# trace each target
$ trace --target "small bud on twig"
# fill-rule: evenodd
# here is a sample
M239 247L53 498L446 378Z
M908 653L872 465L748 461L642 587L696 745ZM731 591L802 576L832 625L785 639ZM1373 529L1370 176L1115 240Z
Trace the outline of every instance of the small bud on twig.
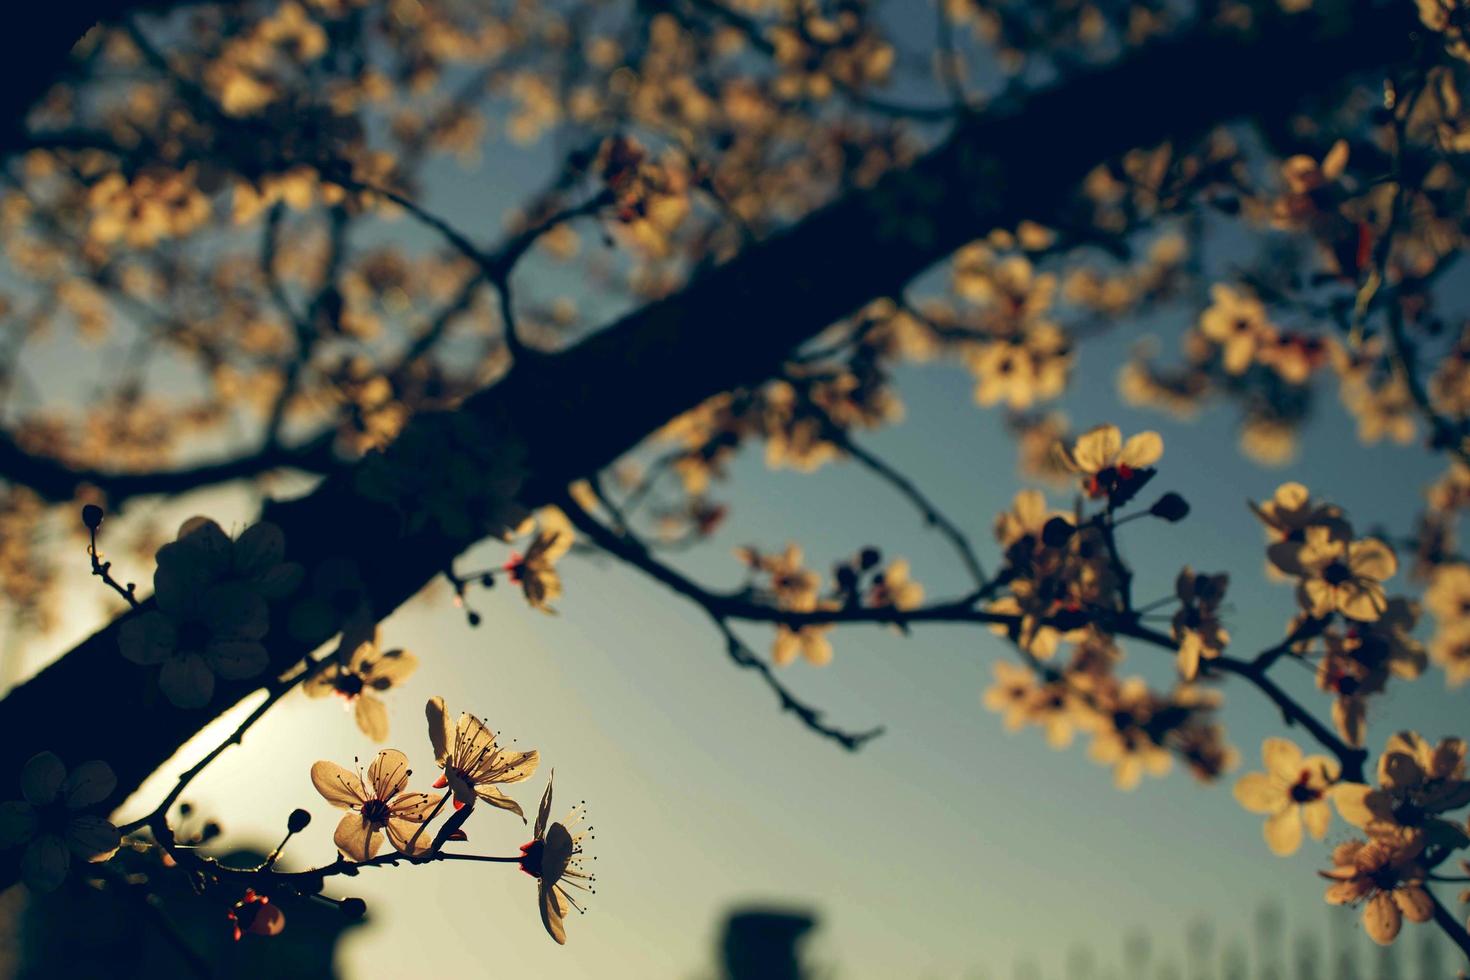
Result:
M1190 505L1182 496L1174 492L1169 492L1160 497L1151 507L1149 513L1153 516L1172 523L1178 522L1186 517L1190 511Z

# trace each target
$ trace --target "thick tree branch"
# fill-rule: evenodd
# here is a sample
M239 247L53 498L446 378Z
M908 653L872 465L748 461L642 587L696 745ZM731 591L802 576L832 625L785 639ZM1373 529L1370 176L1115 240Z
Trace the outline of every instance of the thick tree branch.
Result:
M274 470L293 469L314 473L326 473L338 464L332 449L333 433L325 434L297 447L271 447L229 459L166 470L133 472L74 467L53 458L28 451L20 446L6 433L0 431L0 479L24 486L51 503L70 503L83 487L94 487L102 491L111 505L116 507L133 498L152 495L176 495L205 487L258 476Z

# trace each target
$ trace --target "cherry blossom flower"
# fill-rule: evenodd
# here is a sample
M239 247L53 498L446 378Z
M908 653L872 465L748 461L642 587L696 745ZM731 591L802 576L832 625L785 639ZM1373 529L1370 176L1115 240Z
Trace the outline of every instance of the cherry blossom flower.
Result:
M1055 398L1065 390L1071 359L1071 347L1065 334L1052 323L1041 322L1029 326L1019 335L975 346L966 353L967 364L976 378L975 401L983 407L1003 402L1012 410L1027 409L1036 402Z
M1307 612L1319 618L1337 611L1353 619L1368 622L1377 620L1387 609L1388 601L1381 583L1397 573L1397 560L1391 550L1378 539L1345 540L1326 527L1314 526L1307 528L1304 542L1297 556L1302 572L1298 588L1299 601Z
M583 842L588 836L587 832L572 832L573 828L583 819L584 812L579 806L562 822L547 824L552 797L552 783L550 779L541 801L533 831L533 840L522 846L521 870L538 881L538 906L546 931L559 944L566 944L564 920L570 909L584 910L567 889L572 888L591 893L594 877L582 868Z
M1305 539L1307 529L1313 527L1325 527L1342 536L1350 536L1350 530L1338 507L1312 499L1308 488L1297 482L1288 482L1278 487L1271 500L1260 504L1250 502L1249 506L1266 527L1268 536L1268 558L1275 568L1288 575L1300 575L1301 565L1298 556Z
M432 843L427 835L420 832L440 801L441 795L405 791L410 772L407 758L401 751L389 749L379 752L369 767L366 778L330 761L318 761L311 767L311 780L318 791L331 805L351 811L342 818L334 834L334 843L345 856L356 862L369 861L380 849L385 831L390 842L399 852L415 856L427 852Z
M1173 618L1173 634L1178 647L1178 668L1184 680L1193 680L1197 675L1201 659L1218 658L1229 641L1229 635L1219 621L1218 608L1224 597L1228 582L1228 574L1213 575L1197 574L1185 567L1176 579L1176 593L1182 605Z
M825 666L831 663L833 651L828 635L832 629L832 624L810 624L794 627L784 624L778 624L771 651L772 662L779 667L789 665L799 656L813 666Z
M921 584L911 579L909 561L902 559L896 559L874 578L869 595L869 605L876 607L890 607L902 611L915 609L923 602L924 590Z
M1153 475L1152 467L1163 454L1163 441L1156 432L1148 431L1134 435L1124 442L1119 429L1112 425L1100 425L1086 431L1079 436L1072 447L1061 446L1059 450L1064 465L1073 472L1081 475L1083 488L1089 496L1094 498L1107 497L1114 505L1124 502Z
M1242 375L1252 363L1261 349L1275 341L1276 331L1268 320L1265 308L1258 298L1246 291L1235 289L1221 282L1211 286L1212 304L1200 317L1200 331L1221 347L1223 364L1228 374Z
M1093 714L1093 739L1089 746L1089 755L1094 761L1113 767L1115 786L1122 791L1136 788L1145 773L1158 777L1167 774L1172 764L1171 756L1160 740L1163 732L1155 723L1156 716L1171 706L1150 690L1142 679L1134 677L1118 683L1099 693L1097 710Z
M1087 709L1082 699L1067 680L1061 679L1039 683L1031 669L1004 661L998 661L992 666L996 682L984 692L983 703L988 710L1001 712L1006 731L1015 731L1028 724L1043 727L1048 745L1059 750L1071 743L1076 729Z
M1293 155L1281 164L1281 174L1287 192L1273 204L1273 220L1280 227L1287 229L1299 229L1311 226L1312 220L1322 213L1327 191L1344 173L1349 155L1348 142L1340 139L1335 142L1320 162L1305 154Z
M1303 824L1314 839L1321 840L1325 835L1331 820L1331 809L1328 800L1340 771L1336 762L1322 755L1305 756L1295 743L1282 738L1268 738L1263 743L1262 755L1267 771L1246 773L1236 783L1234 792L1237 800L1246 810L1268 816L1263 829L1265 839L1272 852L1283 857L1295 853L1301 845Z
M1449 627L1462 628L1470 625L1470 565L1462 563L1450 563L1437 569L1424 596L1424 603L1439 622L1441 629Z
M497 789L497 785L521 782L533 775L539 763L539 752L501 749L494 734L479 718L463 712L452 730L444 700L434 696L426 706L429 735L435 754L436 764L445 771L435 786L451 788L456 809L480 799L492 806L512 812L525 818L520 805Z
M554 508L547 508L538 515L538 530L524 555L514 552L503 567L512 583L520 586L529 605L533 608L549 613L555 613L549 603L562 595L561 579L554 564L570 550L575 538L571 524L561 512Z
M1466 742L1457 738L1446 738L1435 746L1415 732L1399 732L1390 737L1379 759L1377 788L1355 783L1343 786L1334 799L1343 818L1376 839L1422 838L1429 844L1459 847L1470 843L1462 824L1443 819L1441 815L1470 804L1470 781L1466 777Z
M52 891L59 887L68 873L73 857L93 864L112 858L120 843L120 833L108 820L86 811L108 799L117 785L114 773L104 761L89 761L69 772L58 755L45 750L29 759L20 771L23 800L0 803L0 849L26 845L20 861L22 879L37 891Z
M1334 869L1319 874L1333 883L1325 893L1326 902L1335 905L1364 903L1362 921L1370 937L1381 945L1391 944L1398 935L1404 917L1414 922L1426 922L1433 916L1433 901L1423 886L1424 872L1415 860L1424 847L1422 841L1407 844L1380 840L1349 840L1334 848L1332 856Z
M268 603L293 591L300 579L300 566L282 561L285 541L278 528L266 523L254 525L232 541L214 521L195 517L181 527L177 540L159 549L154 579L156 608L128 619L119 630L119 646L124 657L143 666L161 666L157 682L165 696L178 707L200 708L212 698L216 676L233 681L256 676L268 666L270 657L261 641L268 631L270 620Z
M356 723L363 733L379 743L388 736L388 720L385 704L375 695L400 684L417 669L418 663L413 654L403 649L381 650L376 634L372 640L359 643L344 660L340 655L303 683L304 693L313 698L336 694L353 708Z

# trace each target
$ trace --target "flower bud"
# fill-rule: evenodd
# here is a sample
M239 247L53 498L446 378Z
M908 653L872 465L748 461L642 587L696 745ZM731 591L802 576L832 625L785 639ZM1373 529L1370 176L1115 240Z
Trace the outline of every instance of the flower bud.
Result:
M1173 492L1168 492L1158 499L1151 507L1149 513L1153 516L1172 523L1178 522L1187 516L1190 510L1190 504L1180 495Z
M303 831L310 823L312 818L309 812L301 808L297 808L291 812L288 818L288 831L293 834Z
M859 564L862 570L867 570L876 566L881 560L881 552L875 547L869 546L862 549L859 554Z
M85 526L90 530L95 531L100 527L105 515L103 509L99 506L95 504L87 504L82 509L82 520Z
M1063 517L1054 517L1047 521L1042 530L1042 542L1049 547L1060 547L1065 544L1075 532L1074 526Z
M339 908L345 917L351 920L357 920L364 917L367 909L366 904L361 898L350 897L342 900L339 904Z

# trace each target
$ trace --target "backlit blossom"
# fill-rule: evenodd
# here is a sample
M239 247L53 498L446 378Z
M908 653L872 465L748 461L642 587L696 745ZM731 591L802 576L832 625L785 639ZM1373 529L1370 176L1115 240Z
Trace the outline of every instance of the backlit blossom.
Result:
M1282 228L1295 229L1311 226L1311 221L1323 212L1329 190L1342 176L1349 158L1349 146L1345 140L1337 140L1320 161L1301 153L1286 159L1281 166L1281 175L1287 192L1274 203L1273 216L1275 223Z
M1170 706L1167 702L1153 693L1141 678L1130 678L1099 693L1094 716L1094 730L1088 753L1092 760L1113 767L1115 787L1124 791L1136 788L1145 773L1158 777L1167 774L1172 764L1171 756L1162 741L1163 729L1156 724L1159 714Z
M1331 820L1330 793L1340 771L1336 762L1322 755L1304 756L1297 744L1285 739L1268 737L1263 743L1262 756L1267 770L1244 774L1235 785L1235 798L1246 810L1268 816L1263 829L1266 842L1275 854L1285 856L1296 852L1301 845L1303 824L1314 839L1321 840L1325 835Z
M525 818L518 802L502 794L497 785L521 782L533 775L539 763L539 752L502 749L498 744L495 734L473 715L462 713L452 729L443 698L433 697L426 706L429 736L434 750L436 763L444 772L436 786L448 786L453 794L456 809L480 799L492 806L510 811Z
M1163 454L1163 443L1159 434L1150 431L1137 434L1124 441L1119 429L1112 425L1100 425L1081 434L1071 448L1061 447L1061 457L1067 468L1081 476L1084 491L1092 498L1108 497L1113 503L1120 503L1128 497L1152 475L1151 468Z
M1241 375L1252 364L1261 348L1275 341L1276 331L1269 321L1263 304L1253 294L1218 283L1211 287L1212 305L1200 316L1201 333L1220 346L1225 370L1231 375Z
M923 585L910 579L908 560L896 559L874 577L869 596L869 605L876 607L890 607L902 611L914 609L922 603L924 595Z
M1000 513L994 523L994 534L1000 545L1008 549L1024 539L1030 539L1032 549L1041 545L1043 529L1049 520L1056 517L1065 517L1063 512L1049 508L1044 494L1039 490L1027 488L1018 492L1014 498L1011 509Z
M586 872L582 866L583 842L589 835L585 832L572 832L585 814L578 806L564 821L547 824L552 797L552 782L548 779L548 785L541 801L533 831L533 840L522 846L521 870L538 881L538 906L543 923L549 935L559 944L566 944L564 921L571 908L583 911L582 907L567 889L574 889L591 893L594 876Z
M777 625L776 634L771 651L772 662L779 667L789 665L799 656L813 666L824 666L832 662L833 650L828 635L832 629L832 624L808 624L794 627L783 623Z
M1470 564L1457 563L1445 564L1436 570L1424 595L1424 606L1434 615L1442 630L1448 628L1459 628L1470 626Z
M524 555L514 553L504 567L511 582L520 586L528 603L534 608L549 613L555 612L548 604L562 595L561 579L554 565L571 547L574 541L574 532L570 523L560 511L554 508L547 508L538 515L538 530Z
M1334 799L1343 818L1375 838L1422 838L1431 844L1459 846L1469 843L1462 823L1445 819L1441 816L1470 804L1470 781L1466 777L1466 742L1457 738L1447 738L1435 745L1413 731L1393 734L1378 759L1378 787L1355 784L1344 786Z
M1027 409L1036 402L1057 398L1065 389L1071 362L1071 347L1065 334L1052 323L1037 323L1016 336L996 340L975 346L966 354L966 362L976 378L975 401L983 407L1003 403L1012 410Z
M340 654L302 684L303 690L310 698L335 694L352 706L357 726L373 740L381 742L388 736L388 721L386 707L376 695L399 684L414 672L418 664L413 654L403 649L381 650L376 635L373 640L360 643L344 659Z
M1387 608L1387 598L1381 583L1397 572L1397 561L1392 551L1379 540L1371 538L1349 541L1334 535L1329 528L1317 526L1307 528L1305 540L1297 557L1302 570L1297 592L1303 608L1313 616L1322 617L1337 611L1353 619L1364 621L1376 621Z
M102 816L86 812L107 800L117 785L114 773L104 761L85 762L69 773L60 758L50 751L35 755L22 767L20 779L23 799L0 804L0 849L25 845L19 864L22 878L33 890L52 891L59 887L67 875L73 857L93 864L111 858L121 844L118 830Z
M1416 860L1423 847L1422 842L1400 843L1378 840L1350 840L1338 845L1332 853L1334 869L1319 874L1333 883L1325 892L1327 903L1338 905L1363 903L1362 921L1370 937L1382 946L1392 943L1399 933L1404 917L1414 922L1426 922L1433 916L1433 902L1423 886L1424 872Z
M407 757L399 750L380 751L369 767L366 778L330 761L318 761L311 767L311 780L318 791L331 805L351 811L342 818L334 834L334 842L343 855L356 862L370 861L380 849L385 831L392 846L401 853L419 855L429 851L433 837L423 828L441 799L439 795L405 791L410 774Z
M1218 658L1229 641L1229 635L1220 622L1218 612L1228 584L1228 574L1213 575L1197 574L1185 567L1176 579L1176 594L1180 601L1180 608L1173 617L1173 634L1178 647L1178 665L1181 677L1192 681L1198 673L1200 660Z
M1250 502L1249 507L1267 528L1270 543L1289 541L1299 545L1304 541L1306 528L1314 526L1324 526L1341 529L1347 527L1339 507L1312 498L1307 486L1296 482L1288 482L1278 486L1270 500L1263 503Z

